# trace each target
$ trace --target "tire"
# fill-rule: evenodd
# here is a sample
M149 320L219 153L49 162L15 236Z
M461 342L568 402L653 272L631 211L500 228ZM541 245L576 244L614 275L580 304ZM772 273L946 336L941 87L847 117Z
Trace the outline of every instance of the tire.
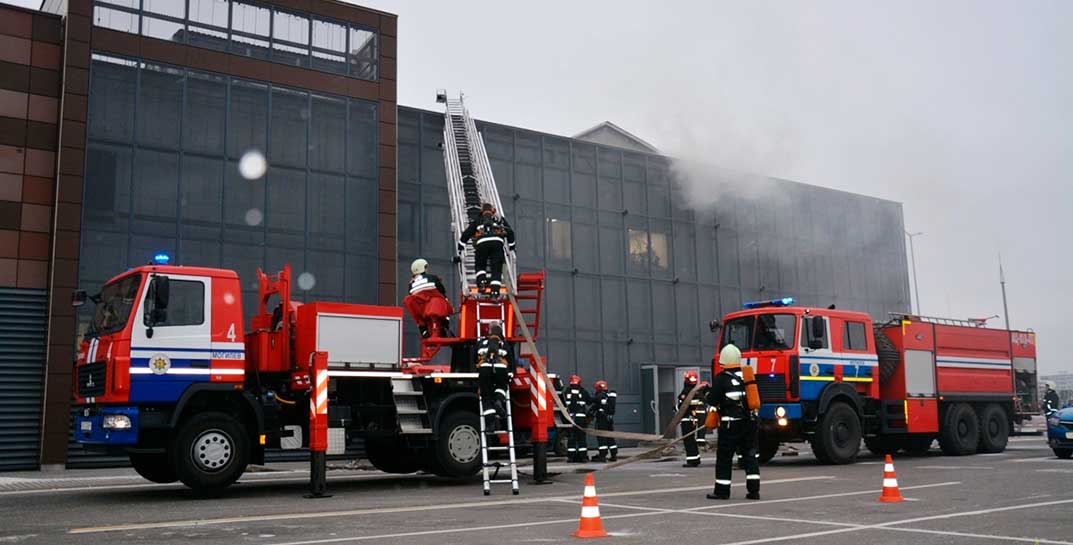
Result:
M244 472L250 459L251 445L249 432L240 421L229 415L217 412L208 412L195 415L182 424L177 433L170 453L170 461L179 480L192 489L199 491L211 491L225 488L237 480Z
M890 437L869 437L864 439L865 447L873 454L879 456L896 453L900 447L900 442Z
M761 439L758 447L759 457L758 461L761 465L766 464L772 460L777 455L780 444L778 441L765 440Z
M943 453L949 456L961 456L975 453L979 442L980 429L977 416L972 407L964 403L953 404L948 408L942 422L939 435L939 443Z
M989 404L979 413L979 441L977 451L981 453L998 453L1004 451L1007 445L1009 437L1009 421L1006 411L1000 406L996 404Z
M880 379L884 384L893 374L897 368L900 360L900 353L895 347L893 343L880 329L875 329L874 334L875 342L879 365Z
M1073 448L1053 448L1052 450L1057 457L1061 459L1070 459L1073 455Z
M178 481L178 476L166 453L155 454L139 453L130 453L129 457L131 465L139 475L148 480L155 483L172 483Z
M423 467L414 452L400 444L396 437L390 436L381 437L367 438L365 444L366 456L371 464L382 472L396 474L407 474L416 472ZM438 475L440 468L434 464L427 464L430 471Z
M449 477L466 477L474 475L481 469L480 438L480 423L477 414L460 410L448 414L440 425L434 451L438 464Z
M921 456L925 455L929 452L934 439L932 436L926 436L912 435L905 440L904 449L907 454L915 456Z
M859 450L862 435L860 420L855 410L847 404L842 402L833 402L821 418L818 430L813 440L813 449L817 459L824 463L838 465L852 463L855 459Z

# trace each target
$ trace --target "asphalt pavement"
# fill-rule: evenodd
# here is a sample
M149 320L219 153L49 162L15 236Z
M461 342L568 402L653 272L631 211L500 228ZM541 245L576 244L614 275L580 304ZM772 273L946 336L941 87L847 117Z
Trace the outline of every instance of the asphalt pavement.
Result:
M714 453L705 454L701 468L683 468L679 458L644 461L604 471L601 464L569 465L553 461L553 484L535 485L523 478L520 496L512 496L508 486L494 488L492 497L483 497L479 478L459 482L426 475L391 475L337 465L329 473L329 498L305 499L309 476L302 464L284 464L271 470L248 473L239 483L216 497L199 497L179 485L158 485L138 480L129 469L67 471L55 473L0 473L0 543L210 543L283 545L372 542L406 544L489 544L574 541L570 534L577 528L585 473L594 472L603 525L611 535L606 542L638 544L670 543L743 544L780 543L852 544L1073 543L1073 461L1056 459L1040 437L1018 437L1000 454L944 458L936 447L926 456L894 458L903 503L878 503L884 470L882 460L863 451L859 462L845 466L821 466L803 446L798 456L780 456L762 468L761 501L745 501L744 473L736 470L731 501L712 501L705 498L714 480Z

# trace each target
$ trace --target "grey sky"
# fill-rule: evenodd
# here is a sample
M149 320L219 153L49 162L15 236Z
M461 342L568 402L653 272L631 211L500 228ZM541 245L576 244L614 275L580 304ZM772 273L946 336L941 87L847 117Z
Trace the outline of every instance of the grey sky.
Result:
M687 3L605 2L432 2L369 0L364 5L399 14L399 103L435 109L433 89L465 90L476 117L559 134L572 134L607 118L669 153L700 158L734 168L902 201L908 230L927 233L916 239L921 305L925 314L962 317L1002 314L997 258L1000 250L1005 261L1012 326L1037 330L1042 372L1073 368L1057 349L1065 336L1066 308L1072 303L1073 235L1073 45L1073 2L809 2Z
M1002 314L996 260L1000 251L1005 262L1012 326L1037 330L1042 372L1073 368L1057 349L1065 335L1062 319L1073 300L1073 111L1073 31L1073 2L741 2L512 2L364 0L357 3L399 14L399 103L435 109L433 89L465 90L471 111L479 118L560 134L572 134L606 119L615 122L672 155L700 159L728 167L902 201L908 230L925 232L916 243L922 310L924 314L961 317ZM11 2L37 6L37 0Z

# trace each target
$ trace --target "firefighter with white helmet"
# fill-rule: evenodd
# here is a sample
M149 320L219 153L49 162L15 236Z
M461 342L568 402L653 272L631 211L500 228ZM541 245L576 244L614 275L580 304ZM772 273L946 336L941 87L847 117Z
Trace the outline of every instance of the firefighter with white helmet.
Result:
M429 273L427 260L420 258L413 261L411 265L411 278L409 284L409 293L403 300L403 304L419 327L422 337L445 337L450 336L449 330L450 319L453 309L446 296L446 292L442 281L437 275Z
M568 443L568 463L577 463L588 462L587 439L584 429L587 425L592 398L582 385L579 375L572 375L562 393L563 402L570 416L576 425L569 430Z
M699 392L689 402L689 406L680 423L681 432L684 438L683 442L686 452L686 457L684 467L698 467L701 463L699 449L695 434L696 427L703 424L704 410L704 401ZM683 389L677 398L676 411L680 410L688 395L699 384L699 374L693 370L684 372L684 382Z
M719 420L714 492L706 496L710 499L729 499L732 474L732 459L735 453L739 453L746 472L747 499L758 500L760 487L757 419L747 402L746 383L742 371L740 350L734 344L727 344L720 352L718 361L722 370L713 379L707 398L709 410L718 412Z
M616 408L617 392L611 389L605 380L598 380L594 386L595 393L592 408L596 430L614 431L614 417ZM594 461L603 462L609 460L613 462L617 460L617 443L613 437L603 437L597 436L598 454Z

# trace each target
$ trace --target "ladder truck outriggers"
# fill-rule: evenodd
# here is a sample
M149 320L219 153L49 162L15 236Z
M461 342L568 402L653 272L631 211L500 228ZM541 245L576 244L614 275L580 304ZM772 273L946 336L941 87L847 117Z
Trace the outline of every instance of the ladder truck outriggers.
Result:
M163 253L151 264L133 268L113 278L93 297L77 290L74 304L96 303L90 327L80 343L74 369L75 439L89 449L126 454L135 470L150 481L165 483L179 481L196 490L222 489L237 480L250 464L264 463L266 451L309 448L315 459L362 448L375 468L391 473L429 472L440 476L463 477L483 473L485 495L493 483L506 482L518 493L514 446L532 443L535 456L543 453L549 429L555 426L553 393L546 386L544 362L523 354L529 365L512 368L509 414L503 429L485 429L479 414L483 402L474 370L475 344L494 322L501 322L507 342L517 343L538 333L544 273L518 274L512 255L506 255L507 298L485 299L475 291L472 249L468 247L459 263L460 311L453 338L424 338L419 356L403 357L403 311L400 307L326 302L294 302L290 266L271 276L258 271L258 305L247 329L241 304L242 284L236 272L224 269L169 265ZM453 231L458 238L476 199L501 206L481 137L460 100L445 100L444 158L447 166ZM497 479L501 463L491 458L498 451L505 451L510 478ZM450 351L450 365L433 362L440 351ZM542 460L534 467L539 480Z
M763 463L774 457L781 443L809 442L816 458L823 463L844 464L855 460L862 440L873 453L925 453L936 439L945 455L1002 452L1018 416L1020 382L1036 380L1036 340L1034 332L986 328L977 320L962 320L893 313L887 321L874 322L867 313L829 308L809 308L795 305L792 297L745 304L744 310L734 312L711 324L718 337L716 352L730 342L742 349L743 362L753 366L762 404L759 410L759 456ZM717 358L712 359L713 374L719 370Z

